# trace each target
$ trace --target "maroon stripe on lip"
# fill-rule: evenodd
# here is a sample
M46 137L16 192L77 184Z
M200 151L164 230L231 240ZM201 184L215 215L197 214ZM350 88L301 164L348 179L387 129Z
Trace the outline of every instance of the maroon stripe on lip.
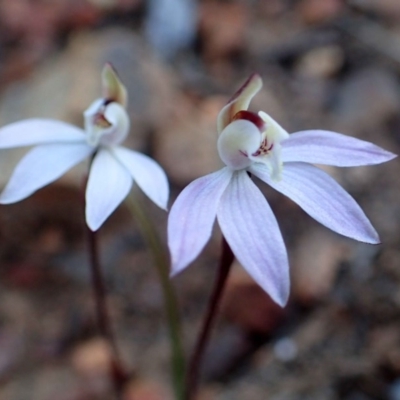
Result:
M257 114L253 112L245 110L241 110L234 115L232 119L232 122L240 119L246 120L254 124L259 129L261 133L264 132L266 125L265 121Z

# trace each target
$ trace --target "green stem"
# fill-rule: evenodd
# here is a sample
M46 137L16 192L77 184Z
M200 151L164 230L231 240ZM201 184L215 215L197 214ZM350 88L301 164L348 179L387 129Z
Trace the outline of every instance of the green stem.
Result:
M146 218L143 207L138 197L130 195L127 199L127 204L141 232L153 254L154 262L159 278L164 297L165 309L169 331L172 356L172 375L175 392L177 400L182 400L183 396L184 379L185 371L185 358L182 343L181 326L178 305L174 289L169 277L169 258L154 226L149 218Z

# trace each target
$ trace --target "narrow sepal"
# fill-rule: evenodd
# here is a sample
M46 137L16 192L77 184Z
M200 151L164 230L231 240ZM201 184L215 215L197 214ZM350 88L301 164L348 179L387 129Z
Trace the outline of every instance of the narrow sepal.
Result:
M217 218L222 231L235 256L241 264L261 287L268 293L275 302L283 307L287 302L290 288L289 267L287 253L277 221L266 199L252 181L245 171L241 171L234 174L230 184L225 191L221 199L217 214Z
M87 184L86 195L86 220L90 229L96 231L126 197L130 190L132 185L132 179L126 168L112 155L108 149L100 149L96 155L92 163Z
M171 274L174 275L182 270L197 257L211 236L212 230L216 215L218 205L221 197L231 179L232 173L228 168L224 169L197 179L187 186L180 194L172 206L169 214L168 223L168 244L171 255Z
M84 142L86 137L84 131L74 126L60 121L48 119L27 119L6 125L0 129L0 149L4 149L50 143L75 143Z
M369 142L334 132L319 130L311 130L309 131L303 131L291 134L288 140L282 141L282 160L285 162L303 162L346 167L379 164L391 160L397 156Z
M49 144L39 145L30 150L20 161L14 170L12 175L0 197L0 203L5 204L17 202L27 197L39 189L54 181L60 177L71 168L86 158L92 153L93 149L85 143L70 143L66 144Z
M330 176L320 169L309 164L301 163L286 163L283 168L281 181L274 181L270 178L268 169L263 165L259 164L255 164L249 169L252 173L277 190L290 198L295 202L306 212L317 221L336 232L359 241L369 243L375 244L380 242L378 234L362 210L353 198L334 180Z
M161 166L149 157L138 152L121 147L113 147L112 151L114 155L129 172L133 179L145 194L157 205L161 208L166 210L169 196L169 187L167 177Z

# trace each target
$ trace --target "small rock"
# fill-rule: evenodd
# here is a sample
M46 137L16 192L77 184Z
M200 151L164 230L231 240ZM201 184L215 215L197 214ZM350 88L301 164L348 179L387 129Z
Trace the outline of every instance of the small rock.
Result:
M72 353L71 358L71 363L77 372L84 377L89 378L100 378L108 381L110 377L110 370L112 358L111 351L108 344L102 339L95 338L76 347Z
M346 258L346 247L340 240L335 238L331 233L323 228L318 227L303 236L298 243L291 258L292 294L294 298L304 304L308 305L313 302L321 300L327 296L331 290L335 280L341 261Z
M324 79L334 76L340 69L343 65L344 61L344 54L342 48L336 45L331 45L312 49L303 55L299 60L296 66L296 71L299 75L307 77Z
M285 313L283 309L273 302L272 300L254 280L242 270L235 270L232 274L228 282L224 298L221 312L224 317L247 332L266 334L270 333L279 326L283 319Z
M296 358L297 352L298 352L296 343L291 339L286 337L282 338L276 342L273 349L276 357L280 360L285 362L290 361L291 361Z

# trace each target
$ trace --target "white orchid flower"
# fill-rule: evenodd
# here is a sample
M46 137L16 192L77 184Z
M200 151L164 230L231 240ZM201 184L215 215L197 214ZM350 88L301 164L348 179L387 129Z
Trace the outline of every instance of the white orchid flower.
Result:
M254 113L247 111L251 99L262 87L262 79L254 73L221 111L218 118L218 152L226 166L220 170L195 180L184 189L173 204L168 221L168 242L172 260L172 275L181 271L197 257L209 239L216 217L223 234L237 259L261 287L281 306L286 304L290 289L288 258L284 242L276 219L265 198L251 179L252 174L290 198L312 217L335 232L366 243L379 243L379 236L368 219L352 197L327 174L311 164L315 163L344 167L377 164L390 160L397 156L370 143L333 132L318 130L297 132L289 135L280 125L264 112Z
M56 180L71 168L88 157L92 157L86 192L86 222L93 231L97 230L128 194L134 181L151 200L161 208L166 209L169 193L167 178L161 167L149 157L138 152L119 146L128 135L130 124L129 118L125 108L127 100L126 91L112 67L106 63L102 73L103 97L94 101L84 113L84 130L61 121L46 119L29 119L13 123L0 129L0 148L3 149L35 145L19 162L0 197L0 203L5 204L14 203L27 197L44 186Z

